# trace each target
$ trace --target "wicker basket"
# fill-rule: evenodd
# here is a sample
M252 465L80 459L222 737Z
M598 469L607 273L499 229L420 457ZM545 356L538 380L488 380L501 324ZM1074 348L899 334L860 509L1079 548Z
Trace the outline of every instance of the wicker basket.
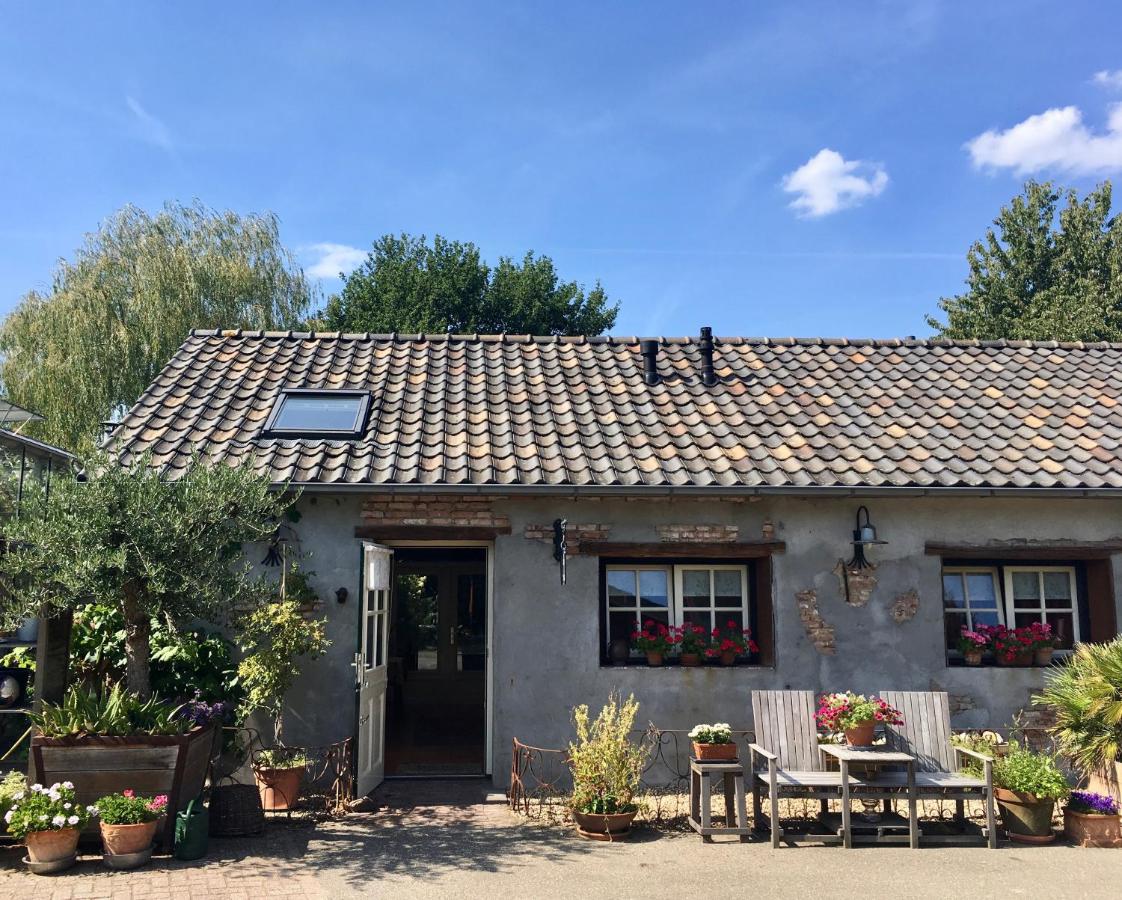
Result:
M260 834L264 830L265 818L258 789L255 785L225 784L212 787L210 802L210 835L214 837L236 837Z

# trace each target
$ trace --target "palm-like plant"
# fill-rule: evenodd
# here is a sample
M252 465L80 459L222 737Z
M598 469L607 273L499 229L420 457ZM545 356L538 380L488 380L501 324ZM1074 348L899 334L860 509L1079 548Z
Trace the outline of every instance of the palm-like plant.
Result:
M1034 699L1035 704L1051 709L1057 718L1051 732L1060 751L1069 756L1077 768L1088 775L1110 769L1116 761L1122 760L1122 635L1109 643L1080 645L1067 663L1048 671L1045 690Z

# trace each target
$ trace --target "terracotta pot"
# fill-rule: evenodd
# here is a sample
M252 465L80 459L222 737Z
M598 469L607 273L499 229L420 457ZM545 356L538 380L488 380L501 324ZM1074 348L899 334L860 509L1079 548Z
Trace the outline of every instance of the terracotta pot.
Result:
M1033 661L1033 651L1025 651L1014 656L1010 659L1006 659L1006 655L1001 653L995 653L995 658L999 666L1008 667L1026 667L1031 665Z
M75 828L65 828L29 833L25 839L29 860L34 863L46 863L60 861L71 857L75 855L80 832Z
M254 776L260 793L262 808L267 811L286 811L294 808L300 794L305 766L285 768L254 768Z
M874 720L868 720L844 731L846 744L852 746L867 746L872 745L875 737L876 724Z
M147 849L152 845L158 822L154 820L150 822L134 824L115 825L100 823L100 829L105 849L108 854L119 855L138 853Z
M738 752L737 745L732 742L720 744L708 743L701 743L694 741L692 747L694 759L701 761L734 761L738 759Z
M973 652L968 652L963 654L964 661L967 666L980 666L982 662L982 651Z
M1034 651L1033 663L1037 666L1047 666L1051 664L1054 650L1051 646L1044 648L1039 648Z
M625 813L609 814L594 814L571 810L579 834L591 840L610 841L625 839L629 832L637 812L633 811Z
M609 655L613 665L621 666L626 665L630 658L631 653L631 649L629 641L622 639L616 639L611 642Z
M738 654L734 649L729 651L724 651L720 653L720 662L722 666L732 666L736 664Z
M1118 815L1097 815L1080 813L1066 808L1064 814L1064 833L1067 838L1083 847L1122 847L1122 824Z
M687 667L694 667L699 666L701 662L701 658L700 654L694 653L683 653L680 657L680 665Z
M648 666L657 667L663 665L664 657L663 653L659 651L646 651L646 657Z
M1042 799L1033 794L1025 793L995 787L994 793L1002 818L1002 823L1010 840L1032 843L1048 843L1056 839L1052 829L1052 819L1055 803L1053 799Z

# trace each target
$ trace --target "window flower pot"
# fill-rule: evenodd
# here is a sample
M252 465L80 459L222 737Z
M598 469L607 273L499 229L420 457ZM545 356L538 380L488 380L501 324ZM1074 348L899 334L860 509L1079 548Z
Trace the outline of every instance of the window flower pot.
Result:
M846 744L850 746L870 746L874 742L876 725L875 720L868 720L852 727L844 730Z
M981 666L983 654L981 650L974 652L968 652L963 654L964 663L968 666Z
M28 859L31 864L44 864L61 863L68 859L74 861L80 832L75 828L64 828L30 833L26 835L25 841L28 853Z
M1084 847L1112 848L1122 846L1122 822L1118 815L1088 814L1065 809L1064 814L1064 834L1070 840Z
M1033 651L1025 651L1011 656L1007 654L1001 653L995 654L998 666L1006 667L1027 667L1031 665L1033 661Z
M1038 666L1047 666L1051 664L1054 651L1052 647L1037 648L1034 652L1034 664Z
M737 656L737 651L725 651L720 653L720 662L722 666L732 666L736 664Z
M1033 794L1024 793L996 787L993 793L1001 814L1003 826L1010 840L1025 843L1051 843L1055 838L1052 828L1052 819L1055 803L1054 799L1042 799Z
M692 747L694 759L701 761L736 761L738 757L737 745L732 742L719 744L711 743L701 743L694 741Z
M648 666L655 667L662 666L664 661L664 656L662 652L658 651L646 651L646 657Z
M682 653L680 657L680 665L686 667L696 667L700 665L701 661L701 655L697 653Z
M254 775L260 794L262 808L266 811L287 811L294 808L300 796L305 766L286 767L288 768L254 768Z
M112 855L121 855L138 854L152 846L158 822L154 821L134 824L112 824L100 823L100 829L104 846L107 854Z
M637 811L612 814L601 814L585 813L574 809L571 812L579 834L589 840L607 841L624 840L630 832Z

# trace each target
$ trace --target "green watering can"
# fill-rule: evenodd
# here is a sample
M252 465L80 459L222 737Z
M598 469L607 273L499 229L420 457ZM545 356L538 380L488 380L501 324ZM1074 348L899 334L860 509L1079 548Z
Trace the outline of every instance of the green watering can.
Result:
M176 815L174 842L174 856L181 860L195 860L205 856L208 848L209 824L209 810L203 803L201 794L190 802L187 808Z

